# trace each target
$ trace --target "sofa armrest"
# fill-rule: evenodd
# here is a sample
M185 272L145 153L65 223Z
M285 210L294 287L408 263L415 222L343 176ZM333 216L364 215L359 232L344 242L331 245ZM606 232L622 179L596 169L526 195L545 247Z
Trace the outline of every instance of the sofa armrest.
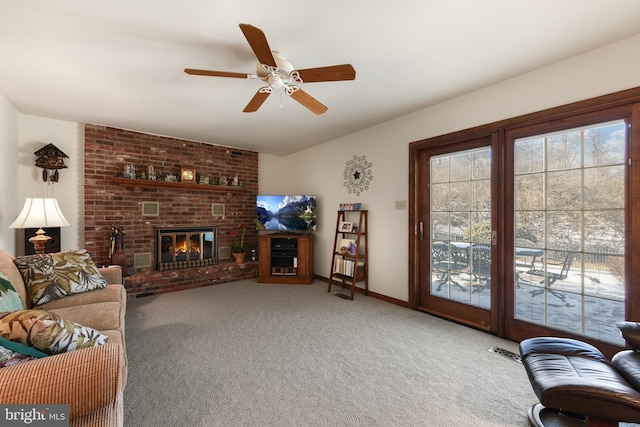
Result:
M101 275L106 279L109 284L123 284L123 279L122 270L120 266L110 266L106 267L99 267L98 270Z
M107 406L113 406L122 393L123 350L119 344L107 343L104 345L46 357L8 367L0 368L0 404L70 404L70 417L73 419L96 411Z

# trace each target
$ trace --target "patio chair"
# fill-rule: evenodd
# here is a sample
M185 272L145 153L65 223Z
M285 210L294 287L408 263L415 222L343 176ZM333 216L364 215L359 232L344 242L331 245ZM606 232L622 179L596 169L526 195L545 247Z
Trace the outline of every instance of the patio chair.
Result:
M568 277L568 273L574 260L577 258L577 253L573 250L566 252L562 262L560 272L555 272L544 269L544 264L540 268L534 267L526 272L525 274L542 277L541 284L546 284L544 288L548 288L550 293L561 300L568 308L574 306L566 301L566 295L560 291L549 288L558 280L564 280ZM545 289L535 289L531 291L531 296L535 296L543 293ZM547 265L551 264L551 262L547 260Z
M431 249L432 269L436 274L439 284L436 290L440 291L442 286L446 283L450 282L464 291L467 290L451 276L458 276L462 272L467 270L469 266L467 252L465 249L458 248L448 242L441 241L439 242L433 242Z
M491 283L491 246L488 244L474 244L471 248L471 269L470 274L483 285L474 288L473 293L481 291L490 287Z

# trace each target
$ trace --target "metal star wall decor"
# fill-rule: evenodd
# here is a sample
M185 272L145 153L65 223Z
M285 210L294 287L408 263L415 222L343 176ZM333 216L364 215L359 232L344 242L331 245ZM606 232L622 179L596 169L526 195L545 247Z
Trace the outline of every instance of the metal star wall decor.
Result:
M354 193L359 196L363 192L368 190L373 177L371 170L372 166L372 163L367 161L365 155L360 156L354 155L351 159L347 161L344 172L344 185L348 190L349 194Z

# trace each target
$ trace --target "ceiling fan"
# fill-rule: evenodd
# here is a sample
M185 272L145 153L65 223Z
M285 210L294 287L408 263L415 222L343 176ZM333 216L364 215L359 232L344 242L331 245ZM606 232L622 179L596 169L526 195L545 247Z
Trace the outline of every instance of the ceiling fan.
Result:
M352 65L348 64L296 70L291 65L280 52L272 51L262 30L249 24L239 24L240 28L257 58L259 62L255 74L251 74L186 68L185 73L194 75L254 79L259 79L265 82L268 86L261 87L246 106L242 112L256 112L275 89L283 88L286 94L317 115L325 113L328 108L299 87L298 84L303 83L354 80L356 73Z

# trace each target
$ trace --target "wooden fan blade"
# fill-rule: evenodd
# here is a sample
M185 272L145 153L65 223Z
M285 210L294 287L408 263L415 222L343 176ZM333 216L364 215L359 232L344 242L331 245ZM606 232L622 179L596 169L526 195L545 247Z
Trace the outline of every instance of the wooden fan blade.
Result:
M247 105L243 111L244 112L254 112L258 110L268 97L271 92L267 92L259 90L253 97Z
M328 108L303 90L299 88L292 92L290 96L305 107L317 115L325 113L328 109Z
M239 25L254 53L260 63L278 68L275 61L265 35L260 29L251 25L241 23Z
M198 75L220 77L243 78L247 79L250 75L243 73L227 72L221 71L205 70L186 68L184 72L191 75Z
M298 70L297 70L303 82L307 83L316 82L334 81L355 80L356 72L351 64L343 64L339 65L322 67Z

